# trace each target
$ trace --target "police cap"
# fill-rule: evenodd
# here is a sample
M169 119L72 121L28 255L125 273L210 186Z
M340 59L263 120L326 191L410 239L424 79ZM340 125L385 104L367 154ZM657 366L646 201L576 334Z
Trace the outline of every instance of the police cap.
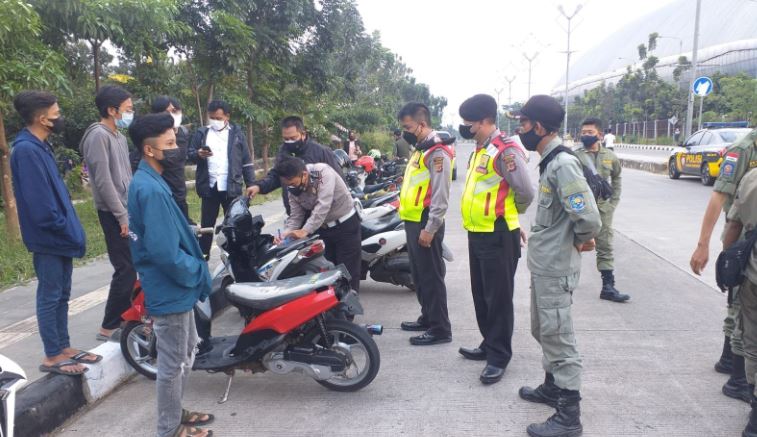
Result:
M531 120L541 122L544 127L557 130L563 122L565 112L561 104L553 97L546 95L536 95L531 97L518 113L519 116L526 117Z
M487 118L494 120L497 118L497 105L496 101L492 96L484 94L478 94L469 98L462 103L459 108L459 114L464 120L471 121L481 121Z

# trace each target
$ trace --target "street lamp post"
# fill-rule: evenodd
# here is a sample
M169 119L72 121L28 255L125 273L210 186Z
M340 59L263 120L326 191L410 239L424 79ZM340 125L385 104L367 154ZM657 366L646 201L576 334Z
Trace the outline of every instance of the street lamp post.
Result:
M538 52L534 52L531 56L527 55L524 51L523 55L524 57L528 62L528 98L532 97L531 96L531 88L532 68L532 64L533 60L537 57L539 53Z
M568 110L569 104L568 95L569 77L570 57L571 53L570 48L571 26L572 19L578 14L582 7L579 3L572 15L568 15L561 4L558 9L562 15L566 18L568 23L567 32L566 66L565 89L565 108L564 131L564 137L567 137L568 129Z
M512 110L512 83L516 78L516 76L507 77L506 75L505 79L508 83L508 105ZM511 134L511 118L507 116L508 129L507 127L508 133L509 134Z
M693 122L694 102L693 84L697 77L698 44L701 4L701 0L697 0L695 19L695 26L693 43L691 75L688 89L687 110L687 114L684 134L684 138L688 138L690 136Z
M503 90L502 88L498 88L494 90L497 96L497 104L496 123L497 129L499 129L500 121L499 115L500 107L500 95Z

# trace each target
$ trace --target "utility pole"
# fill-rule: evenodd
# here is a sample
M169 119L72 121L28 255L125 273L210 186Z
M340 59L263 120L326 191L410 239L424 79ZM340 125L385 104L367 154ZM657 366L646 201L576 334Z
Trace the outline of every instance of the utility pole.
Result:
M570 48L571 26L572 19L577 15L582 8L582 4L578 4L572 15L568 15L561 4L558 9L562 15L566 18L568 23L567 32L566 68L565 83L565 107L564 130L564 137L567 137L568 129L568 113L569 101L568 97L569 75L570 59L571 53Z
M511 111L512 108L512 83L516 78L516 76L512 76L510 77L506 76L505 79L508 83L508 106ZM511 118L507 117L508 122L507 120L508 128L507 126L508 135L512 135L511 126Z
M698 45L701 5L701 0L697 0L695 18L695 25L693 45L691 76L688 88L687 113L684 134L684 139L689 137L691 133L693 121L694 103L694 93L693 86L694 82L697 78Z
M532 68L532 64L533 60L537 57L539 53L538 52L534 52L531 56L527 55L524 51L523 55L524 57L528 62L528 98L532 97L531 96L531 88Z
M499 115L500 111L500 95L503 90L502 88L497 88L494 90L497 96L497 106L496 121L496 125L497 129L499 129L500 121Z

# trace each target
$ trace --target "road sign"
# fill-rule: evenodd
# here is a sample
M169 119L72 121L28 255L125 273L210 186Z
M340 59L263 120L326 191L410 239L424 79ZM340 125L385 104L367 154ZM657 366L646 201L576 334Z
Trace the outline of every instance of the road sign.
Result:
M692 85L692 89L695 94L701 97L704 97L711 93L713 89L713 82L709 77L703 76L696 79Z
M678 121L677 115L676 117L675 115L671 117L668 120L670 124L675 125Z

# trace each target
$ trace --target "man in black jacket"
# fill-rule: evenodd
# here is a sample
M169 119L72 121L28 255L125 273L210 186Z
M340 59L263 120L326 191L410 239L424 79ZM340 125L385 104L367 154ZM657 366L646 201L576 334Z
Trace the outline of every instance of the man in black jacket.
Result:
M246 195L253 196L251 183L255 180L253 165L244 134L239 127L230 122L230 107L225 101L215 100L208 104L208 126L200 128L193 136L190 142L188 153L189 160L197 163L196 178L196 191L202 200L201 213L201 227L211 227L215 225L220 207L225 213L231 201L242 194L242 181L247 186ZM205 257L209 259L212 235L203 235L200 240L200 245Z
M306 164L321 163L327 164L343 177L342 171L332 150L311 140L305 130L303 120L296 116L290 116L283 119L281 123L283 143L277 155L277 164L282 156L294 156L303 160ZM248 190L251 196L261 193L266 194L281 187L280 176L274 166L263 179L254 182ZM288 216L290 211L286 189L283 194L284 205Z
M151 106L151 113L157 113L168 112L174 120L174 129L176 136L176 143L180 152L182 164L169 168L165 168L161 175L168 185L171 190L173 198L189 222L193 224L193 220L189 217L187 201L186 200L186 182L184 169L187 157L188 145L190 135L188 127L182 125L182 109L180 104L177 99L169 96L159 96L154 99Z

